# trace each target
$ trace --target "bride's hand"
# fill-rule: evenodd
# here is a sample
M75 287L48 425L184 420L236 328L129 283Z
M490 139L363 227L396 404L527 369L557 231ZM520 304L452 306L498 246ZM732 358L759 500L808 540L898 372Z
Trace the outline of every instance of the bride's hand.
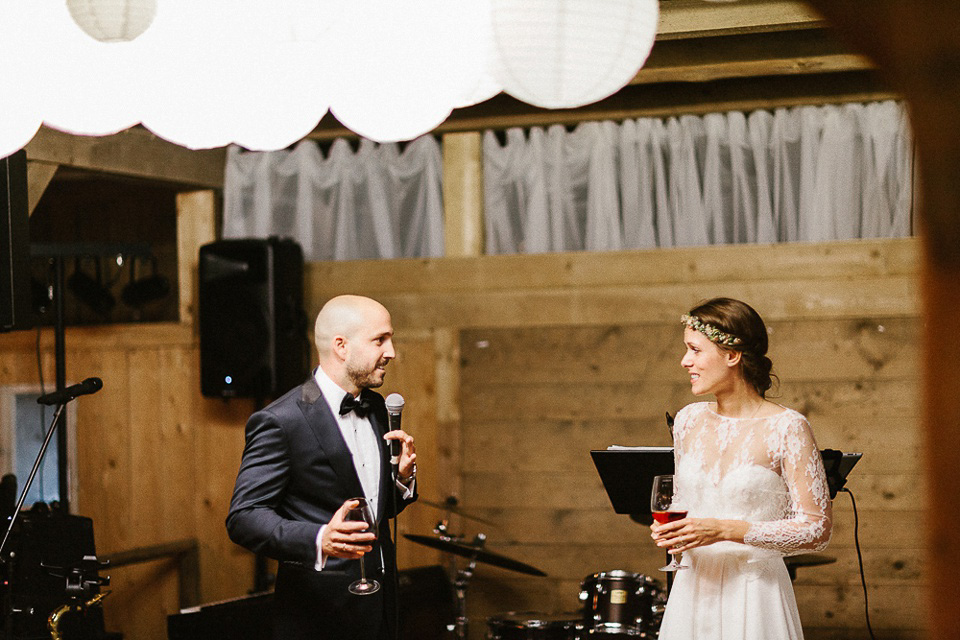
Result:
M667 547L673 552L682 552L698 547L706 546L720 541L731 540L743 541L743 536L746 532L747 523L733 520L721 520L714 518L685 518L674 522L661 525L654 523L651 527L651 536L660 547Z

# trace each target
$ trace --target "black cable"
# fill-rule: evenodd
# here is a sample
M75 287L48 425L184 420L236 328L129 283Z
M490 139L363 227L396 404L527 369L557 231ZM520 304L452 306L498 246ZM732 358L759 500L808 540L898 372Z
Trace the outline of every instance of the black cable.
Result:
M398 551L397 529L398 515L395 511L393 521L393 537L394 555L393 562L394 566L393 570L394 594L394 609L393 613L394 621L394 638L400 639L400 599L399 576ZM396 495L397 489L394 484L393 491L396 510Z
M866 585L862 555L858 537L859 521L855 498L852 492L847 488L843 488L839 490L848 493L852 503L855 521L854 538L857 554L860 574L864 597L865 617L868 631L871 639L876 640L870 621L867 586Z

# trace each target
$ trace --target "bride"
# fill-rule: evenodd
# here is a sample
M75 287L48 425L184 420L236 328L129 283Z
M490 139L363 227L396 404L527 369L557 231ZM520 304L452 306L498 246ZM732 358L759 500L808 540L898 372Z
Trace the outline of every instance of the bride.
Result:
M795 597L782 556L825 549L831 534L831 500L820 454L807 420L800 413L767 400L764 395L771 386L771 361L766 356L768 341L765 323L752 307L736 299L716 298L699 305L682 317L686 352L680 364L688 371L694 395L712 394L717 401L692 403L678 412L674 425L676 499L688 510L688 517L668 524L652 524L652 536L658 545L681 555L686 570L677 571L660 630L659 640L791 640L803 638Z

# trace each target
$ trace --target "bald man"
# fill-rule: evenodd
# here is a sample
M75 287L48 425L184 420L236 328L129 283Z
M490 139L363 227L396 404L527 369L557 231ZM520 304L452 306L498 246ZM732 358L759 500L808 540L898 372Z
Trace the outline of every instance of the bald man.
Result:
M395 549L389 533L388 521L415 499L416 456L413 438L401 430L389 431L383 396L371 390L382 386L387 366L395 358L390 312L375 300L358 296L339 296L328 301L318 314L314 330L320 364L310 379L249 418L246 428L246 442L226 523L230 538L239 545L280 561L274 597L274 639L279 640L388 640L395 637ZM346 510L356 505L355 497L365 497L374 510L378 524L376 536L362 523L344 520ZM360 578L361 561L369 579L377 579L382 588L372 595L352 595L347 586ZM401 442L398 479L394 482L389 464L388 439Z

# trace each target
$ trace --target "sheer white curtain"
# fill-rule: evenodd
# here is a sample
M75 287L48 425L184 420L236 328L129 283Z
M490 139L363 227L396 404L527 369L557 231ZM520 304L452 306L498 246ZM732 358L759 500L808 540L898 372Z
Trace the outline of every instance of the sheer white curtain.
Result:
M911 234L913 141L902 105L889 102L784 109L748 113L734 112L664 119L647 118L622 122L585 123L568 132L564 127L508 130L503 144L491 131L484 134L484 190L488 253L527 253L574 250L604 250L739 243L764 243L903 236Z
M228 149L225 183L223 235L227 238L281 236L293 238L302 246L306 261L394 258L443 255L442 162L439 144L434 137L424 136L411 142L401 151L397 144L376 144L364 139L356 152L343 139L336 140L325 158L316 142L304 141L291 150L272 152L245 152L235 147Z

